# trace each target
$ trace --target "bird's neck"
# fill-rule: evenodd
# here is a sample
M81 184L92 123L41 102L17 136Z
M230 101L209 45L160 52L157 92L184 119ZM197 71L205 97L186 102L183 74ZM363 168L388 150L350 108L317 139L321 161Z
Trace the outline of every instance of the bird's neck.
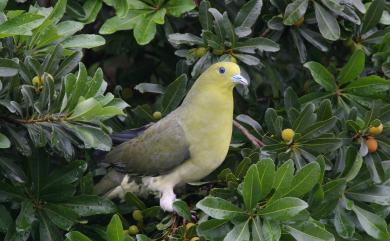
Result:
M186 109L199 111L203 113L207 112L209 116L218 115L222 111L228 112L225 114L233 115L233 88L229 86L218 86L214 85L202 86L195 83L186 97L183 102L182 106L189 106Z

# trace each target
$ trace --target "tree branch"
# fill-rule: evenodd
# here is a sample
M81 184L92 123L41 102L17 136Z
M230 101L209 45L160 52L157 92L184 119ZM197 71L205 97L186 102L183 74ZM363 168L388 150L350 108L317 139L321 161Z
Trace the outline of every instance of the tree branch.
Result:
M251 141L253 145L259 148L265 145L264 144L264 143L253 135L243 126L237 121L235 120L233 120L233 124L247 139Z

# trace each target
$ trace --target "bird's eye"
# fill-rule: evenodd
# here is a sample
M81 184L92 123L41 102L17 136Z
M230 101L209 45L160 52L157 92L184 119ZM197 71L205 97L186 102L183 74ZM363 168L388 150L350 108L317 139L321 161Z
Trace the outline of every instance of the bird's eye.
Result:
M225 72L225 68L224 67L220 67L219 69L219 73L222 74L226 73Z

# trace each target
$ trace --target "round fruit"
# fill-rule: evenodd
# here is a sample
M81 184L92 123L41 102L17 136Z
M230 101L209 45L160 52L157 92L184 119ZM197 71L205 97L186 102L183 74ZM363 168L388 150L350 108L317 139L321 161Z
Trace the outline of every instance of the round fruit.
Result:
M204 56L207 52L208 51L207 48L201 47L200 48L196 48L194 52L194 53L196 57L200 57Z
M141 221L143 220L143 216L142 211L137 209L138 210L134 210L132 213L132 216L135 221Z
M287 128L288 129L284 129L282 132L282 139L286 142L290 142L293 138L295 134L294 130Z
M217 49L213 49L212 53L215 55L222 55L224 52L224 50Z
M380 124L380 125L376 127L374 126L369 128L369 131L370 135L374 135L375 136L381 134L383 131L383 124Z
M374 138L370 138L366 140L366 143L368 150L369 153L372 153L377 151L378 145L377 140Z
M131 225L128 229L130 235L135 235L139 233L139 230L137 226L135 225Z
M153 113L153 117L156 121L157 120L161 119L162 115L162 113L158 111L157 111Z
M198 237L194 237L189 241L197 241L201 239Z
M39 86L43 84L42 82L43 82L39 76L35 76L32 80L32 84L35 86Z
M303 16L297 20L293 25L296 27L300 27L304 22L304 17Z
M230 57L230 62L237 63L237 59L235 57L231 56Z
M187 223L185 227L186 230L188 230L194 226L195 226L195 224L190 222L191 223Z

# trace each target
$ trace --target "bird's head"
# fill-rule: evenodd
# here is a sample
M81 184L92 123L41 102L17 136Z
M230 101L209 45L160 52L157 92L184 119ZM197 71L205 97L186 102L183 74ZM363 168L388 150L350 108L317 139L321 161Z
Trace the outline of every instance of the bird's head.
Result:
M248 82L241 74L239 66L235 63L231 62L219 62L212 65L202 74L201 79L204 75L206 77L204 81L208 81L211 84L216 85L220 85L232 88L238 84L242 85L246 85L245 86L249 84Z

